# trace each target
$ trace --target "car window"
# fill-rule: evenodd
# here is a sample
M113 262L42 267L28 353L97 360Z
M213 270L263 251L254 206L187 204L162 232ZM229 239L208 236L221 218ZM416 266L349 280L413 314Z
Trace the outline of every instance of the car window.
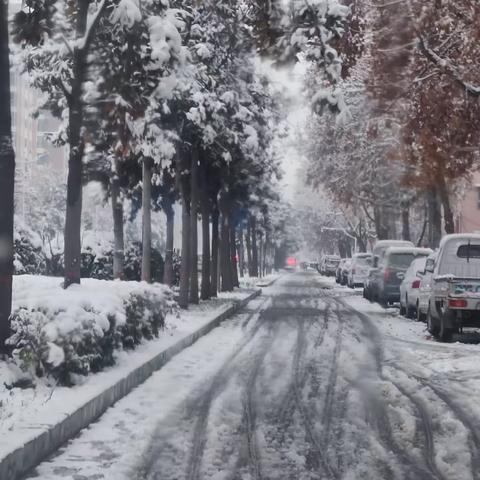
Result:
M480 258L480 245L478 244L469 244L465 245L460 245L458 248L457 252L457 256L460 258L465 258L467 259L472 258L476 258L476 259Z
M394 254L391 254L389 258L388 264L393 267L407 269L410 265L414 259L416 257L411 253L398 253Z

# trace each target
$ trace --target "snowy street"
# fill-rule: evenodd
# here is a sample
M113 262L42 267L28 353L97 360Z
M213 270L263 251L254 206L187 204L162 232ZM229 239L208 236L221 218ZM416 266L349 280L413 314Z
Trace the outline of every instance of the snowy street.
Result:
M179 355L142 385L118 403L53 458L41 464L30 478L46 480L153 479L164 480L233 479L474 479L480 477L480 377L477 345L438 343L428 337L424 325L399 317L394 310L384 310L359 297L358 293L335 284L315 273L295 273L284 276L244 310Z

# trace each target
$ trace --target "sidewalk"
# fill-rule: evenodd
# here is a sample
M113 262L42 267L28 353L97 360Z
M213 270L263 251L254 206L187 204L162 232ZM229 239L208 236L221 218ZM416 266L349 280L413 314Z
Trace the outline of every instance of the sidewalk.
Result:
M122 352L119 356L117 365L100 373L89 376L83 385L68 388L64 387L50 388L41 384L34 389L15 389L8 392L0 392L1 407L0 420L0 479L11 480L19 478L105 412L109 407L147 379L152 373L160 368L175 355L192 344L261 293L261 289L243 288L229 294L221 294L218 299L210 300L181 313L180 317L171 317L167 319L168 326L158 339L144 344L132 352Z

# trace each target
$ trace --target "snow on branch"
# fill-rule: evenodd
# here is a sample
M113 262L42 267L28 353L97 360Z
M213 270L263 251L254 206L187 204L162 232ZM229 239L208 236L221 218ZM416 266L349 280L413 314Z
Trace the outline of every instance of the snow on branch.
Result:
M97 10L88 18L86 31L83 37L79 38L77 41L77 48L80 50L88 49L91 39L94 34L101 17L105 10L107 5L107 0L102 0Z
M418 34L420 50L427 59L433 63L444 73L452 77L469 95L476 97L480 97L480 87L472 84L464 80L454 66L449 63L448 60L444 59L437 54L433 49L429 47L427 40L420 34Z

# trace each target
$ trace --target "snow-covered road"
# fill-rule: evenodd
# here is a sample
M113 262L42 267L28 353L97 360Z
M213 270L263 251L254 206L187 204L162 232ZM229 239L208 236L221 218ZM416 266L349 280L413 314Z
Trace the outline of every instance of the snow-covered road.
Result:
M176 357L143 385L115 405L95 424L86 430L49 461L43 463L31 477L46 480L70 479L75 480L164 480L357 479L444 479L467 480L480 478L480 346L474 345L437 343L426 336L423 325L402 318L367 302L347 289L338 287L314 273L296 273L285 276L243 311Z

